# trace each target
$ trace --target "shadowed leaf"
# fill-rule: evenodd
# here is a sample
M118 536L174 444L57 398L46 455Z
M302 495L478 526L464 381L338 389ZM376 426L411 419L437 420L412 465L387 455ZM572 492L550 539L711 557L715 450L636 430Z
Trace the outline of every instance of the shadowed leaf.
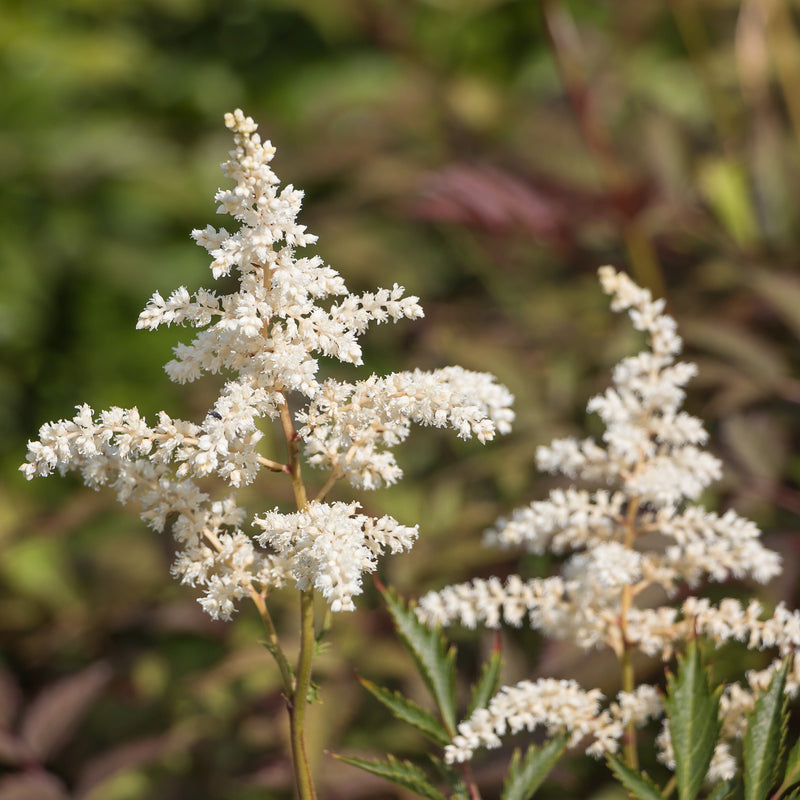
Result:
M788 755L783 779L780 788L780 792L784 792L790 787L800 781L800 738L798 738Z
M19 709L21 701L21 692L12 674L7 669L0 669L0 728L5 727L7 728L11 726Z
M81 798L121 771L150 764L163 757L174 749L174 739L168 735L164 735L126 743L100 754L84 765L80 773L77 787L74 793L76 798Z
M0 779L0 800L69 800L69 796L60 780L52 774L42 771L11 775Z
M27 744L11 732L0 729L0 762L13 765L17 765L29 760L34 761L36 760L33 754Z
M397 718L411 725L440 746L444 746L450 742L450 738L442 725L432 714L397 692L392 692L365 679L359 678L361 685L392 712Z
M55 683L42 691L33 702L25 715L21 727L21 737L41 760L45 760L53 754L65 743L87 709L111 677L111 669L106 663L98 662L78 673Z
M789 327L800 337L800 282L796 275L778 273L772 270L758 270L753 277L753 285L756 291L770 301Z
M428 776L420 769L408 761L401 761L389 755L387 761L369 760L353 757L335 755L334 758L370 773L384 778L404 788L408 789L429 800L448 800L445 796L430 784Z

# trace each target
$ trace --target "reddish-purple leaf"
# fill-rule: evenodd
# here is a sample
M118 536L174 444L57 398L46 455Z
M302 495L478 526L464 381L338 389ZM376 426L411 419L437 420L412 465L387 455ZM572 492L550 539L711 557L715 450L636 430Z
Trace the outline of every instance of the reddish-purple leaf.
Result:
M493 233L503 233L515 230L553 244L564 244L567 214L563 205L558 199L516 176L492 167L463 165L459 164L429 175L423 185L416 212L422 218L479 227Z
M12 774L0 779L0 800L69 800L69 796L60 780L52 774L42 771Z
M11 673L5 669L0 669L0 728L10 728L14 721L18 712L21 702L21 692L16 681Z
M12 765L19 765L37 761L29 746L17 736L11 732L6 730L0 729L0 762Z
M54 753L65 743L87 709L108 681L111 674L111 668L104 662L98 662L84 670L59 681L44 689L32 703L23 719L21 727L21 736L40 760L45 760Z

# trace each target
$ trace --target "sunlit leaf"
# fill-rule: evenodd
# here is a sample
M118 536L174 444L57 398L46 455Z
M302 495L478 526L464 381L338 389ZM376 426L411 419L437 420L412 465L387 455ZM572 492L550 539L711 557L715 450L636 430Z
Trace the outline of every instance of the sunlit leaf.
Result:
M456 723L455 668L455 649L448 646L446 641L439 631L430 629L421 623L417 618L412 607L405 606L391 589L382 589L381 593L394 622L399 636L412 656L439 709L448 732L454 732Z
M720 726L718 711L720 688L712 692L709 682L709 675L704 663L696 640L692 640L687 647L686 655L679 658L677 677L670 673L668 677L668 685L665 707L669 719L673 750L676 764L675 772L679 800L693 800L698 796L707 772L719 734Z

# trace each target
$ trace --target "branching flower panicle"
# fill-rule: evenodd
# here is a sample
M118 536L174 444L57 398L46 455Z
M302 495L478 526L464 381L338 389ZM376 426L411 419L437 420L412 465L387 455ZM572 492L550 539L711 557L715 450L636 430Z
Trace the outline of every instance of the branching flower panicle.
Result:
M720 643L733 639L756 649L776 648L781 657L800 645L800 615L779 605L771 617L763 618L761 604L726 599L717 605L691 595L678 606L649 607L642 599L646 590L659 586L665 598L704 582L746 577L764 584L780 572L780 556L762 546L757 525L729 510L719 515L692 503L722 473L719 460L703 449L708 436L700 420L681 410L686 382L696 373L695 365L677 361L682 345L674 320L664 313L664 303L609 266L598 271L603 290L612 297L612 310L628 312L635 328L647 334L649 349L615 366L612 387L589 401L588 411L598 413L606 428L601 440L558 439L537 451L538 468L589 483L589 488L562 488L498 521L485 537L486 544L566 556L559 576L531 579L519 577L477 579L422 596L416 612L425 623L498 626L527 624L549 636L571 640L584 648L610 647L623 665L623 690L614 702L603 707L598 689L584 690L572 682L528 681L503 689L492 701L461 724L445 755L450 762L469 760L476 748L497 746L505 733L542 726L551 734L569 731L574 745L585 738L589 754L616 753L624 731L664 714L656 687L634 684L630 655L636 650L668 660L677 648L698 633ZM742 736L744 716L779 664L777 660L765 672L747 674L747 685L728 685L721 703L723 736ZM723 740L710 767L710 778L729 777L736 766ZM786 689L795 694L800 686L800 662L794 658ZM658 742L664 762L672 763L669 730L665 726Z
M296 251L317 241L297 220L303 194L290 185L282 188L270 165L276 149L258 135L254 121L238 110L224 118L236 144L222 170L236 185L217 191L218 213L230 214L239 225L235 233L209 226L191 234L210 254L213 278L236 276L238 286L228 294L179 287L166 299L156 291L141 313L137 327L150 330L175 323L198 329L192 342L178 345L165 369L171 380L184 384L209 373L227 376L218 398L200 422L177 420L161 411L155 424L146 422L135 409L112 408L97 414L82 404L73 419L44 424L21 469L27 478L76 470L91 488L112 487L121 503L136 502L144 521L161 532L169 521L179 547L172 571L180 581L204 590L200 602L211 617L230 618L240 597L265 595L287 583L319 591L334 610L350 610L362 587L362 573L373 571L381 553L409 550L418 531L387 516L376 520L359 512L358 503L324 503L329 488L341 478L364 490L393 483L403 475L390 449L407 438L412 423L453 428L461 438L477 437L482 443L510 430L512 395L491 376L453 367L428 372L412 371L350 382L318 378L321 356L358 366L363 363L359 338L370 325L423 317L418 300L398 286L357 295L348 290L341 276L316 256L298 258ZM263 470L289 475L298 507L292 514L273 509L253 517L240 506L235 489L252 483ZM288 455L262 452L259 419L275 419L286 437ZM298 459L301 447L311 465L327 472L328 478L316 498L308 498ZM218 500L200 488L199 480L215 474L233 489ZM249 519L262 531L255 538L247 533Z

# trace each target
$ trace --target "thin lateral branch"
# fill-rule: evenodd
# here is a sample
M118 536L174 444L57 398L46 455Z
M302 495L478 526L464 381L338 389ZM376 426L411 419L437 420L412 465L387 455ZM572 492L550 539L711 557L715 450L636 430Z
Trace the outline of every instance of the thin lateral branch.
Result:
M285 395L282 391L284 401L280 409L280 418L287 445L288 461L289 472L297 508L301 511L308 505L307 493L302 478L300 455L299 440Z
M257 458L258 463L260 464L270 471L278 473L282 473L291 474L291 467L287 464L282 464L259 455Z
M257 609L267 632L269 646L267 648L275 660L279 668L287 700L291 697L294 691L294 681L288 661L285 654L280 646L278 635L268 610L264 594L255 591L251 584L249 588L249 595Z

